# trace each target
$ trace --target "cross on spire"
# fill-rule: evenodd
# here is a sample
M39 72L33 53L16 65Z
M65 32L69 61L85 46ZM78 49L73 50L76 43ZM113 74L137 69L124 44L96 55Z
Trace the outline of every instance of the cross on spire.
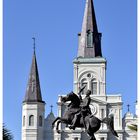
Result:
M52 112L53 105L49 106L51 107L51 114Z
M36 42L35 37L32 37L33 41L33 49L35 53L35 40Z
M128 113L130 110L130 105L128 103L127 108L128 106Z

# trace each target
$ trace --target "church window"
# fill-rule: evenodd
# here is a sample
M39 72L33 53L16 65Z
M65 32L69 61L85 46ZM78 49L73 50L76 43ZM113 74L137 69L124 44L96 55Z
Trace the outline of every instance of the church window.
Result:
M91 84L91 88L92 94L96 95L97 93L97 81L93 80L92 80Z
M35 116L31 115L29 117L29 126L33 126L34 124L34 117Z
M93 46L93 34L89 29L87 32L87 47L92 48Z
M84 94L87 90L87 81L88 80L84 79L82 81L82 87L85 86L86 86L83 91L82 94Z
M25 116L23 116L23 126L25 126Z
M42 116L39 116L39 126L42 126L42 120L43 122L42 117Z

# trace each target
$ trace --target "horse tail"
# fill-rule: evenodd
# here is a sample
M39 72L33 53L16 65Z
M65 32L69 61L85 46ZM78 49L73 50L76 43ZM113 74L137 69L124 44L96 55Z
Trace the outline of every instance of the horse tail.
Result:
M107 124L107 126L114 136L118 137L118 135L116 131L114 129L114 124L113 117L109 118L111 117L106 117L102 120L102 124L103 123Z

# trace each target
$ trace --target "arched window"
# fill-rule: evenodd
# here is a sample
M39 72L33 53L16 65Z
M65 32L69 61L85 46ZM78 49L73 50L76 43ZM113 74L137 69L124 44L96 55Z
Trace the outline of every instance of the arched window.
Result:
M31 115L29 117L29 126L33 126L34 124L34 117L35 116Z
M97 93L97 83L96 79L93 79L91 82L91 88L92 94L96 95Z
M23 126L25 126L25 116L23 116Z
M85 78L81 81L82 87L85 86L86 86L83 91L82 94L85 94L86 90L87 92L87 88L88 84L87 86L87 80Z
M42 126L42 116L39 116L39 126Z
M74 139L74 140L78 140L78 137L77 137L75 138Z

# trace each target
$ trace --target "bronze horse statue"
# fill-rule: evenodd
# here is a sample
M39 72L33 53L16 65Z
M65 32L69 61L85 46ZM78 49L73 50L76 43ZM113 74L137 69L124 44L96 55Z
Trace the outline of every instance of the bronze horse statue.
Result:
M83 122L83 118L81 114L80 119L78 119L76 123L76 127L83 128L84 128L84 123L85 122L86 127L86 131L89 136L90 136L90 140L96 140L95 135L94 137L94 133L98 131L100 129L101 123L106 123L108 127L114 136L118 137L118 135L116 131L114 129L113 118L112 116L104 118L103 120L98 119L98 118L93 115L89 115L85 116L84 117L84 122ZM57 122L56 129L58 133L60 133L59 126L60 123L65 123L67 125L71 125L74 118L74 115L78 112L80 112L80 101L79 97L74 93L72 92L68 94L66 95L68 96L62 97L61 98L61 102L64 103L68 101L71 101L69 105L68 104L68 108L65 112L63 116L64 117L57 117L52 124L53 129L54 127L55 122Z

